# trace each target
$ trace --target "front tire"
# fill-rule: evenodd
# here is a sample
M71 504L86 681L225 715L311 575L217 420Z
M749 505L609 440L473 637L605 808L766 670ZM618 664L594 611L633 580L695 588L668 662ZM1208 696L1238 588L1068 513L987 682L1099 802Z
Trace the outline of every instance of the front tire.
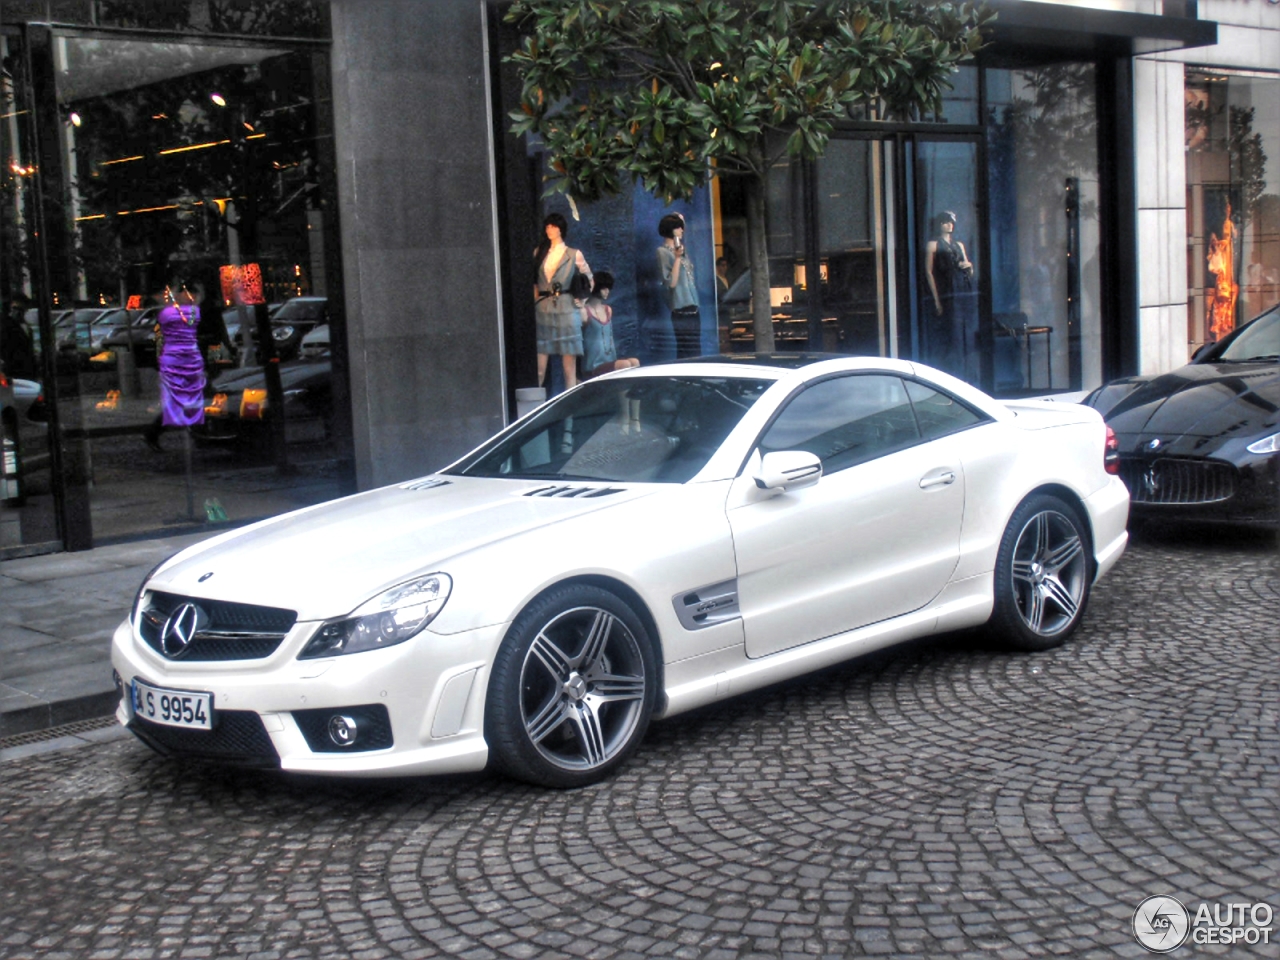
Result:
M1077 627L1085 611L1093 573L1089 532L1077 509L1056 496L1042 494L1030 497L1020 505L1011 518L1002 537L996 561L994 607L990 624L1010 648L1026 651L1042 651L1061 645Z
M640 618L628 604L609 590L584 584L573 584L551 590L533 602L513 623L494 660L485 712L485 733L493 766L512 777L538 785L559 788L582 787L608 777L633 753L647 730L657 694L657 668L653 645Z

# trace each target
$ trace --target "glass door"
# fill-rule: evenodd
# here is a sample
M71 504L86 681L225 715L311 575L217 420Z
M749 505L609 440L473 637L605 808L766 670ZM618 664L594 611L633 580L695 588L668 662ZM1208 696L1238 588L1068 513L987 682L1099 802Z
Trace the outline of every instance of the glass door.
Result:
M913 319L917 359L977 386L985 382L978 290L983 268L977 242L981 228L978 189L978 145L975 140L931 140L922 138L908 144L910 179L907 193L912 214L912 241L911 248L914 302Z
M85 543L261 518L340 495L342 445L335 431L328 272L334 246L327 127L327 55L309 49L165 38L52 32L43 27L47 47L37 63L48 92L37 111L43 146L41 183L59 211L46 235L52 334L45 342L58 356L57 420L69 459L59 473L69 498L84 503L74 525Z
M822 351L897 357L899 328L895 286L889 280L896 268L895 231L887 199L893 192L893 142L879 139L833 139L823 158L815 163L816 264L820 285Z

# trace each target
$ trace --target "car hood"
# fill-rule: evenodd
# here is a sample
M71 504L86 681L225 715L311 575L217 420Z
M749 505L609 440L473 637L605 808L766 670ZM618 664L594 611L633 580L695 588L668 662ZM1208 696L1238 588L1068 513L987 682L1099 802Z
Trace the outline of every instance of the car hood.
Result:
M656 486L453 477L434 477L396 486L382 488L273 518L195 545L177 555L150 580L151 588L198 598L218 599L295 610L299 620L325 619L346 614L380 592L424 572L449 572L447 560L462 553L591 512L610 509L654 493Z
M1110 384L1094 401L1121 440L1121 452L1133 452L1146 447L1152 440L1159 439L1161 452L1168 455L1205 455L1228 440L1255 436L1280 422L1280 368L1273 362L1192 364L1155 378L1131 378Z

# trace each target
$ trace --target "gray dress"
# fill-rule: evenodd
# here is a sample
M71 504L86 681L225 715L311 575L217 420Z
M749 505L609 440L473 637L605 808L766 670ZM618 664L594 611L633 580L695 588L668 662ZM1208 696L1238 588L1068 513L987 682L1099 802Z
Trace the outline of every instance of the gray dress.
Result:
M577 272L576 260L579 254L575 248L567 248L549 283L541 262L537 269L537 298L535 303L537 350L538 354L583 355L582 327L583 311L581 307L576 307L569 291L572 279ZM554 294L555 285L562 292Z

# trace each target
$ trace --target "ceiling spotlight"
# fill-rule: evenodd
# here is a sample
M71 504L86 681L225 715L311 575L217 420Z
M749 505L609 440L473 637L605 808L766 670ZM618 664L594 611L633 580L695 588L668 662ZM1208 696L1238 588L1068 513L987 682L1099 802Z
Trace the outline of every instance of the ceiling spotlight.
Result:
M226 107L226 100L217 92L210 94L211 101L216 105L220 107Z

